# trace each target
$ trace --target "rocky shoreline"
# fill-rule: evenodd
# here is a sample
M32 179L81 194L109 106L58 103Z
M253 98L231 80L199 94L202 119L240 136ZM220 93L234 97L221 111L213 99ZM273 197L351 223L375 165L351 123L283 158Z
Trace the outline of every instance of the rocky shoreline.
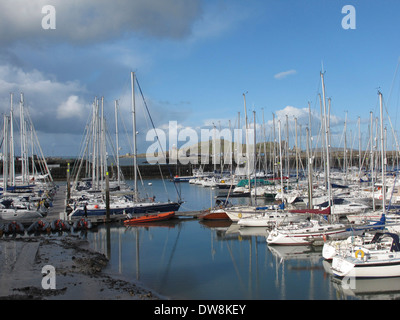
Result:
M48 236L20 237L10 238L4 237L0 239L0 271L1 276L0 299L13 300L124 300L154 300L165 299L156 293L143 287L138 283L127 281L106 273L104 269L108 263L107 257L103 254L90 249L87 241L71 234L54 237ZM48 279L49 274L43 269L47 266L55 267L54 288L46 288Z

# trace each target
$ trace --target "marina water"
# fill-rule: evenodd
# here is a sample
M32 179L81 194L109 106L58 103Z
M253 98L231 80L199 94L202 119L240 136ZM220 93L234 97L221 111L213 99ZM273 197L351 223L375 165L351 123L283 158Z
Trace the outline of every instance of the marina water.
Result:
M322 258L322 247L304 246L269 246L266 242L267 228L239 228L236 223L221 221L206 222L188 217L181 217L148 226L126 227L121 223L101 224L87 235L92 248L104 253L110 260L106 271L128 280L137 281L164 296L173 299L202 299L259 300L263 299L276 300L315 300L358 299L398 299L400 295L400 279L364 279L351 282L334 279L330 272L330 264ZM193 211L206 209L215 203L215 197L221 192L217 189L213 189L181 182L177 187L184 202L179 211ZM173 182L158 180L145 180L141 188L145 188L150 195L157 194L156 201L176 200L177 194ZM233 203L247 203L250 198L234 198Z

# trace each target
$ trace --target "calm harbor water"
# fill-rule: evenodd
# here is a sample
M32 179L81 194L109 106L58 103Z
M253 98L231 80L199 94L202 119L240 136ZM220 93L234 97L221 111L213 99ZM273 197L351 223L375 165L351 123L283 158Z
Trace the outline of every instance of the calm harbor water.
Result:
M329 271L329 265L321 256L322 247L300 246L267 246L266 239L267 232L265 228L240 228L234 223L222 221L206 223L196 219L180 218L144 227L126 227L121 224L99 225L95 231L87 233L87 237L93 248L105 254L110 260L107 271L125 278L138 281L162 295L174 299L184 299L199 300L203 299L256 300L264 299L277 300L301 300L372 299L398 299L400 295L400 279L365 280L352 283L342 283L334 280ZM179 211L191 211L209 208L219 191L182 182L178 187L185 202ZM172 182L159 180L147 180L144 184L149 192L154 192L159 200L171 199L176 201L176 192ZM241 198L232 201L244 203L249 199Z

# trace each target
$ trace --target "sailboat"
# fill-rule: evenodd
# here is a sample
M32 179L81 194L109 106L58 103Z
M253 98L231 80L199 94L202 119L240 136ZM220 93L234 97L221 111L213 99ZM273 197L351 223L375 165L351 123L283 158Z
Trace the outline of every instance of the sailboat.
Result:
M323 247L322 254L325 260L332 260L333 257L337 255L343 255L343 252L346 253L353 251L353 247L357 245L365 245L373 240L374 232L385 229L385 216L383 213L380 221L371 224L359 225L353 228L353 230L358 231L346 239L342 240L337 240L325 241ZM360 235L360 231L364 232Z
M328 223L324 220L320 219L312 219L291 224L286 226L276 227L270 232L267 238L267 243L277 245L307 245L320 242L328 238L335 239L343 239L356 233L361 233L364 231L357 231L341 223ZM326 107L325 88L323 72L320 72L323 97L324 114L322 123L325 133L326 169L326 188L328 200L327 208L331 215L333 210L332 201L332 186L330 181L329 140L329 127Z
M288 226L276 227L271 231L267 239L267 244L282 245L308 245L312 244L316 241L321 241L328 238L335 239L344 239L354 233L352 229L343 224L334 223L334 224L325 223L320 220L311 219L297 223L286 225Z
M348 276L358 278L375 278L398 277L400 276L400 252L399 235L391 233L377 233L369 245L354 246L352 250L347 255L343 256L338 255L332 258L332 271L335 276L342 277Z
M108 209L110 215L123 214L136 214L178 211L182 202L181 200L160 202L155 201L155 197L147 197L143 199L139 198L138 185L137 147L136 137L137 133L136 126L136 117L135 96L134 85L136 80L134 72L131 72L132 110L133 118L133 156L134 180L133 193L126 190L125 194L121 196L111 196L108 204L102 195L96 197L86 194L86 197L74 203L75 207L69 215L69 218L84 216L93 216L106 215ZM104 120L101 116L99 121L95 125L100 126L100 130L95 128L92 130L95 135L100 134L100 142L96 149L96 144L93 145L92 186L103 186L98 180L105 181L103 177L107 174L105 154L106 155L105 138L101 138L105 131ZM100 151L100 165L96 167L96 159L94 153ZM99 111L93 110L93 116L98 115ZM81 198L81 193L77 196Z
M332 271L334 275L339 277L372 278L400 277L400 250L399 235L387 232L377 233L369 245L354 245L342 255L336 255L332 261ZM382 215L386 215L386 189L385 166L386 162L385 155L385 144L383 130L383 116L382 93L378 92L380 104L381 158L382 172L382 205L383 211Z
M2 144L3 158L3 173L0 204L0 219L7 220L17 220L42 218L47 215L48 208L51 203L51 197L56 193L56 188L52 182L52 178L42 151L31 119L28 112L24 108L24 101L22 92L20 98L20 122L21 172L20 177L16 175L15 161L14 116L13 95L11 92L10 99L10 111L9 115L4 115L3 138ZM42 173L36 168L35 159L35 153L42 157L39 162ZM31 157L32 162L29 163Z
M295 222L306 219L309 216L306 214L296 214L281 210L273 210L269 211L266 211L261 214L252 216L244 217L238 220L237 224L242 227L273 227L279 224Z

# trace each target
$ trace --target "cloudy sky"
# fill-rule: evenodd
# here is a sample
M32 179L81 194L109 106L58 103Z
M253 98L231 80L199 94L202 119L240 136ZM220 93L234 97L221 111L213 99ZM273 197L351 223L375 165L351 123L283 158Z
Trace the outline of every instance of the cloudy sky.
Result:
M385 107L392 123L396 128L400 88L397 70L400 54L399 21L400 3L396 0L333 0L225 0L68 0L1 0L0 5L0 113L7 114L10 108L10 93L14 94L15 106L22 91L45 155L78 155L83 134L95 97L104 97L105 113L111 134L114 130L114 101L119 100L121 119L121 149L122 153L130 152L126 139L131 138L130 89L130 71L136 73L156 128L168 128L169 121L176 121L179 128L191 128L197 130L215 125L224 127L237 125L238 111L244 124L243 93L246 93L246 103L250 118L255 110L258 124L262 123L263 115L267 125L272 124L272 113L285 124L287 114L290 122L290 135L294 134L293 123L295 116L304 130L308 123L308 106L310 102L315 128L319 126L320 108L318 94L322 93L320 74L322 67L325 74L326 94L331 100L331 127L336 143L340 144L344 121L347 113L349 134L358 135L357 121L359 116L362 129L366 141L370 112L379 117L378 89L384 94ZM138 110L139 152L144 152L152 142L145 141L146 132L151 129L150 121L144 119L144 112ZM344 29L342 23L349 12L342 13L343 6L351 4L355 9L355 29ZM48 4L54 7L54 14L46 9ZM390 131L388 115L384 121Z

